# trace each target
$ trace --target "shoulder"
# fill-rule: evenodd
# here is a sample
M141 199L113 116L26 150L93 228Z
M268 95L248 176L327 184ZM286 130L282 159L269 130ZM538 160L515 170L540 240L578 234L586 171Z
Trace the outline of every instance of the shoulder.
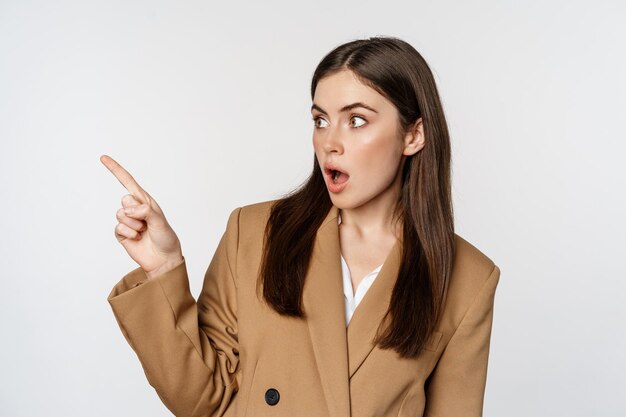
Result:
M248 217L257 217L269 215L270 210L274 203L279 201L279 199L271 199L273 200L268 200L252 203L245 205L241 206L242 214L244 213Z
M480 281L480 277L487 277L493 270L496 265L492 259L482 251L463 237L455 233L455 258L453 266L453 273L455 272L474 277Z
M446 300L447 308L458 319L463 316L481 292L494 292L499 280L500 273L500 269L490 257L463 237L455 233L455 255L448 286L448 292Z
M242 205L232 209L229 216L225 233L229 242L232 242L233 248L233 253L237 253L238 263L238 268L251 271L255 270L261 261L264 233L267 222L272 206L279 199L274 199Z
M274 199L242 205L232 209L228 217L226 233L237 235L239 240L243 240L257 238L263 234L272 206L276 202L280 200Z
M238 216L239 218L239 226L244 229L253 230L260 228L264 228L267 222L272 207L275 202L279 201L279 199L273 199L247 204L235 209L234 211L239 210Z

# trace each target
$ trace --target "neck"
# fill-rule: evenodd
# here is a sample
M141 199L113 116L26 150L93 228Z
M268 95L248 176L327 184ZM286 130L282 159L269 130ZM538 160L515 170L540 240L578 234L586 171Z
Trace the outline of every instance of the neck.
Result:
M397 190L388 190L380 194L375 198L360 206L352 208L345 208L337 210L340 218L340 226L352 229L358 235L364 238L391 234L397 238L401 236L402 230L401 221L394 221L393 217L395 206L399 192L399 186Z

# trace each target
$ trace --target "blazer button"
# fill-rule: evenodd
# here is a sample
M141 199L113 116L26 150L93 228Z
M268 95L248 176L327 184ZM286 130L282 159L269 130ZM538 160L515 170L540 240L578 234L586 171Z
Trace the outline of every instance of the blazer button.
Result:
M279 400L280 396L278 390L277 390L273 388L269 388L265 393L265 400L267 404L272 406L277 404Z

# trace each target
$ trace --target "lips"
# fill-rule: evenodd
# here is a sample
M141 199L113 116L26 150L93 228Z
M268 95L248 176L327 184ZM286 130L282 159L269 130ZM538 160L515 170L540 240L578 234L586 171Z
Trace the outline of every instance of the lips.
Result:
M334 194L342 192L349 184L349 175L344 169L333 163L324 163L324 172L327 179L326 181L327 185L329 191Z
M346 177L349 177L349 174L344 169L337 165L333 163L328 162L324 164L324 172L326 176L328 176L331 181L336 173L337 170L340 174L345 174Z

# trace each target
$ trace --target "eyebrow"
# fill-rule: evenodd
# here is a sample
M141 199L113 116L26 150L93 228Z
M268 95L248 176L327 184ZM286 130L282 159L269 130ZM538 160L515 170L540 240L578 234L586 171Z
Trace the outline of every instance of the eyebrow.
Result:
M360 107L367 109L375 113L378 113L378 111L371 107L361 102L357 102L343 106L340 110L340 112L343 112L351 110L355 108ZM316 110L317 110L322 113L326 114L328 113L316 104L314 102L311 107L311 111Z

